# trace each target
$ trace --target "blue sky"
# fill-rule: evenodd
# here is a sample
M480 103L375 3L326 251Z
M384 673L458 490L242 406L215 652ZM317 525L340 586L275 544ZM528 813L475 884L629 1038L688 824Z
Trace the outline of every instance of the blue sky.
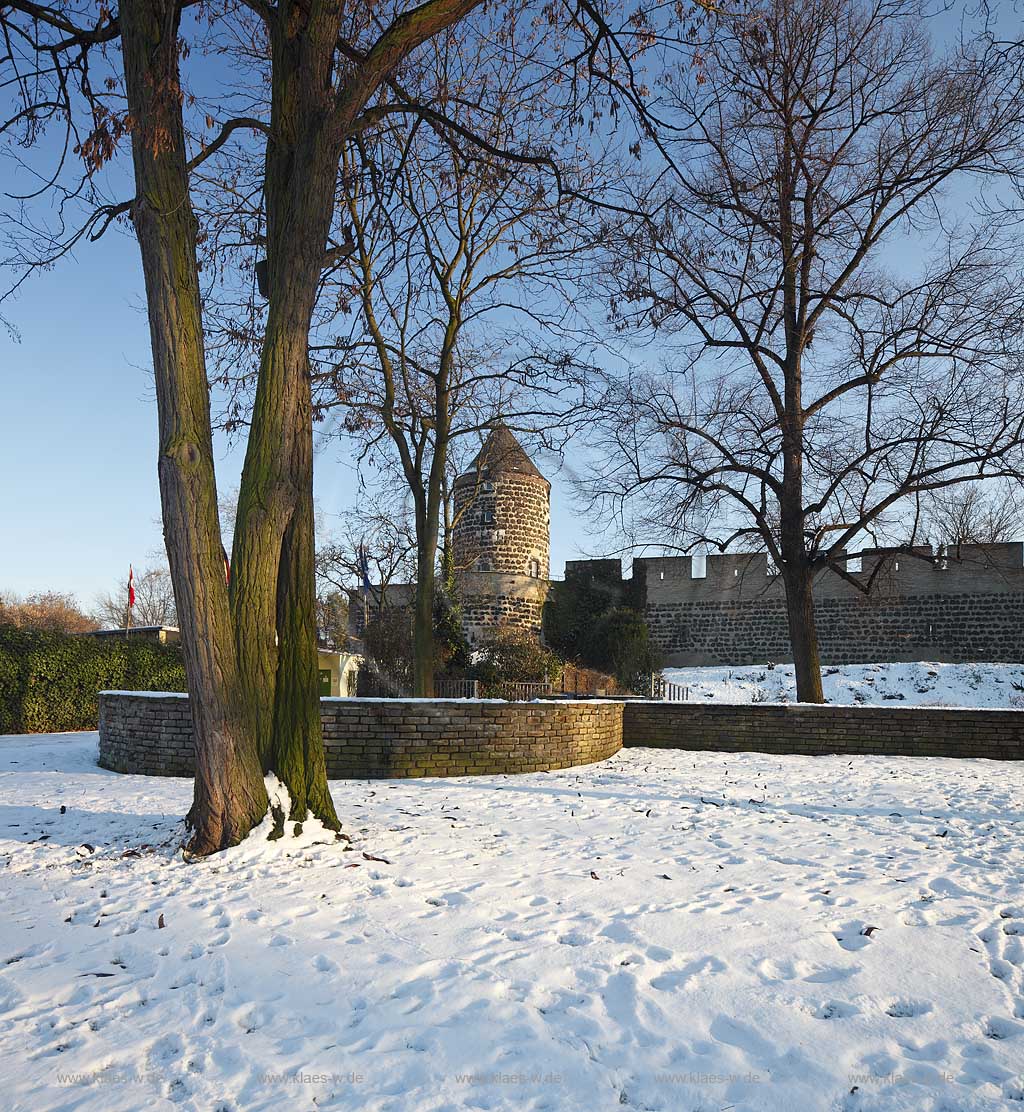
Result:
M32 276L3 313L20 332L20 342L0 331L0 534L0 590L23 594L50 589L73 592L85 606L124 580L130 561L138 568L153 564L163 557L156 461L156 414L140 258L132 236L113 230L97 243L84 245L50 271ZM316 497L327 529L332 515L352 503L356 477L335 444L320 450L316 462ZM539 460L540 466L553 481L552 571L560 577L564 560L580 554L586 543L550 460ZM216 447L221 491L235 488L244 451L220 438Z
M96 244L84 244L50 271L35 275L0 309L21 333L17 342L0 329L0 481L0 589L24 594L44 590L72 591L88 607L98 593L115 589L124 579L130 562L141 568L163 559L156 466L156 414L150 372L151 361L138 248L130 233L113 229ZM552 573L560 577L565 559L597 553L602 540L591 538L552 459L536 460L552 483ZM356 498L356 478L337 443L320 450L316 462L316 496L323 524L329 532L334 516ZM220 439L216 445L221 493L236 488L243 450ZM960 13L954 9L936 23L940 33L956 30Z

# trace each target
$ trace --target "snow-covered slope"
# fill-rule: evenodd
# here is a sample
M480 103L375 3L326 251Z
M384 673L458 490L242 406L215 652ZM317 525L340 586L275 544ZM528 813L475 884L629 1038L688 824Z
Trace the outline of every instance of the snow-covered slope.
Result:
M840 665L823 667L823 682L826 701L838 704L862 704L985 707L995 708L1024 707L1024 664L978 663L951 664L915 662ZM789 664L733 667L701 667L665 669L666 680L688 688L689 700L734 703L795 701L796 696L793 666Z
M679 1110L994 1112L1024 1105L1024 765L983 761L700 754L636 749L589 768L517 777L332 784L353 845L247 845L204 864L187 865L173 852L192 787L188 781L118 776L95 767L96 735L0 740L0 1105L5 1111L372 1109L398 1112Z

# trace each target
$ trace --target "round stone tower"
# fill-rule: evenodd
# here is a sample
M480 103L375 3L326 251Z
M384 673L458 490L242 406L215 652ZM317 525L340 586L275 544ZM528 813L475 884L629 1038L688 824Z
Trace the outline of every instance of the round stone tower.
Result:
M453 491L453 550L465 632L471 642L491 636L498 627L511 627L539 634L541 627L541 612L549 585L550 483L544 478L506 425L496 423L467 471L456 479Z

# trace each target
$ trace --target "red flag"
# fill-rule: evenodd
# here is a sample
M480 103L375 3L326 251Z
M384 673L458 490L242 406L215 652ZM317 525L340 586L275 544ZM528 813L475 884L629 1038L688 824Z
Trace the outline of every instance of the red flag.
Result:
M132 566L130 564L130 568L128 582L128 604L129 608L133 607L135 603L135 596L133 570Z

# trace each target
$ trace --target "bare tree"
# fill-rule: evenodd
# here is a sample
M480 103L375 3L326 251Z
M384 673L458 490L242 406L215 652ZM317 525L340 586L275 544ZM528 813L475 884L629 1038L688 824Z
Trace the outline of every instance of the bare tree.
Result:
M319 643L337 651L344 651L348 643L348 597L344 592L337 589L317 590L317 626Z
M341 527L322 539L317 548L317 575L325 590L363 590L364 569L371 585L366 602L367 609L379 610L388 606L388 591L392 584L408 582L415 577L416 542L414 525L407 508L400 499L389 497L387 492L375 491L364 506L358 506L343 516Z
M9 592L0 592L0 626L6 625L24 629L81 634L97 628L97 621L82 611L73 595L54 591L29 594L25 599Z
M994 484L976 483L958 485L929 492L919 510L919 533L935 545L980 545L995 544L1024 539L1024 486L1019 482L1005 480Z
M534 159L510 160L507 153L516 141L532 150L558 150L563 180L571 173L578 189L583 154L574 148L561 94L530 86L526 78L542 36L521 11L517 25L504 10L471 24L433 39L423 63L427 85L445 88L447 121L481 140L473 147L449 130L399 122L370 136L356 136L343 154L342 203L355 248L335 274L339 302L355 306L346 332L314 352L323 365L321 405L345 407L345 429L361 438L364 455L399 477L412 514L416 546L413 630L415 695L433 695L435 597L439 542L451 529L451 459L466 459L461 445L478 442L497 415L520 428L553 427L565 408L563 371L580 357L573 341L570 307L573 273L583 236L575 207L560 196L551 170Z
M612 382L604 400L606 473L591 492L616 499L621 515L647 536L687 551L765 546L784 582L799 699L820 703L822 695L812 584L827 568L864 588L845 568L845 550L884 525L915 496L990 476L1020 476L1024 436L1019 249L996 211L973 220L963 197L1012 158L1021 137L1019 76L1009 58L979 44L932 56L924 7L915 0L767 0L750 8L713 15L698 70L677 70L661 85L660 127L650 121L642 163L607 230L613 307L620 325L673 341L663 370L632 373Z
M19 256L42 267L124 217L130 220L141 250L153 354L159 427L159 473L166 546L178 606L196 744L195 798L189 816L191 852L201 856L240 841L265 814L268 801L262 773L275 772L291 794L291 815L276 815L278 829L311 813L333 829L339 826L326 782L317 693L310 327L325 272L353 249L334 224L338 161L354 139L397 117L423 120L475 143L477 137L447 118L444 98L410 96L402 77L422 45L481 5L481 0L423 0L419 5L247 0L192 19L193 0L126 0L116 11L79 0L57 6L11 0L0 9L0 65L16 104L0 127L12 150L56 150L55 166L36 175L30 194L50 199L56 227L39 230L21 209L11 217ZM264 255L259 273L268 304L254 348L259 354L232 547L230 586L225 581L214 460L204 313L197 246L206 237L195 189L221 159L223 192L246 211L253 202L235 154L254 151L261 168L254 236ZM612 23L588 0L544 8L553 49L565 65L546 73L584 91L645 48L647 22L634 12ZM182 69L205 58L197 46L208 31L217 61L202 77L224 78L209 109L187 88ZM111 201L98 184L106 165L128 144L133 154L129 195ZM69 227L81 201L89 211L78 227ZM39 143L47 128L57 127L56 143Z
M243 23L241 34L264 47L260 65L268 75L269 117L241 115L209 123L215 135L190 158L184 112L192 103L182 86L182 5L175 0L127 0L117 15L16 1L3 9L6 76L21 105L2 130L17 141L34 143L44 123L57 120L85 160L88 179L131 137L134 196L96 211L82 231L100 231L120 215L129 214L141 247L152 341L160 432L159 472L166 543L182 631L197 752L195 798L189 817L193 853L208 854L240 840L265 814L268 800L261 772L273 770L288 788L294 820L311 813L336 830L339 824L326 783L317 683L312 484L312 411L308 331L323 271L346 247L330 243L338 160L347 141L388 111L388 91L404 60L433 35L466 15L480 0L430 0L387 17L372 4L341 5L335 1L270 5L257 0L216 17ZM191 191L193 174L232 138L255 134L263 137L267 314L234 533L230 592L224 576L196 247L199 227ZM98 52L110 43L120 45L120 61L101 68ZM89 121L84 136L75 132L83 115ZM405 102L390 105L398 113L411 110Z
M131 624L137 626L177 626L173 587L169 570L166 566L159 566L137 572L134 577L135 604L131 614ZM122 583L112 591L97 598L95 609L97 619L109 626L120 628L126 625L128 605L126 583Z

